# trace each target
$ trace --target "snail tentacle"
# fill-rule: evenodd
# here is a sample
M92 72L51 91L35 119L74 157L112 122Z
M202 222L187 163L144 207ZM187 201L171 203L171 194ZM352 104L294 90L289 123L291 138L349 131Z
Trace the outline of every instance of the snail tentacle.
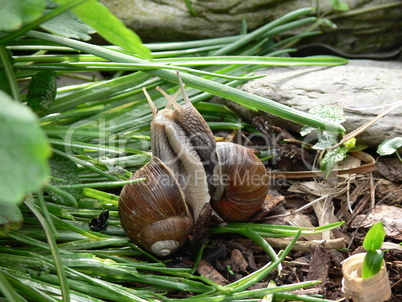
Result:
M142 90L145 95L149 105L153 114L154 117L157 114L158 110L154 103L153 102L151 98L146 90L145 86L144 88L143 86Z

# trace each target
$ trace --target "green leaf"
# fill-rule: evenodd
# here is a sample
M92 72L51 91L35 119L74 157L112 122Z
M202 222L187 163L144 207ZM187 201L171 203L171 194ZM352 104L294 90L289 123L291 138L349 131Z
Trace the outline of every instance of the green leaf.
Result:
M13 66L15 61L12 57L12 52L6 48L2 46L1 48L0 46L0 90L5 91L8 95L12 96L13 95L12 82L15 82L15 80L13 69ZM15 85L16 86L16 82Z
M23 218L22 214L19 208L16 204L1 202L0 200L0 210L1 208L0 217L0 237L3 237L7 236L10 231L19 229L22 226Z
M396 152L398 148L402 147L402 137L394 137L396 138L388 139L384 140L378 147L377 152L379 154L382 156L384 156L392 154Z
M380 271L381 267L383 264L383 254L381 250L368 250L365 256L363 263L362 274L362 278L368 278L375 275Z
M310 109L309 111L312 115L316 116L331 123L337 124L339 125L346 120L346 118L342 109L336 106L318 106ZM309 126L304 126L300 132L302 136L309 134L314 131L318 133L318 142L312 147L313 149L324 150L330 147L336 143L338 134L331 131L327 131L323 129L320 129Z
M50 70L45 70L39 72L33 76L28 88L27 98L26 100L29 107L36 113L40 116L44 116L49 108L51 104L55 99L57 90L56 73Z
M80 183L79 174L79 169L75 163L68 159L56 154L54 154L49 161L51 172L52 177L51 182L52 185L72 185ZM46 190L50 197L56 202L63 205L63 197L51 191ZM74 196L77 200L83 190L78 188L70 189L71 188L63 190Z
M368 148L368 145L356 143L355 146L350 148L348 145L347 147L350 153L351 152L355 152L362 151ZM346 143L345 144L346 146Z
M149 49L142 44L141 40L134 32L129 29L102 4L95 0L90 0L72 9L73 12L83 21L94 29L104 38L113 44L117 45L129 52L136 53L140 58L147 59L151 59L151 54ZM60 4L66 4L72 0L53 0Z
M65 37L79 39L85 41L91 39L90 34L94 34L96 32L93 28L86 24L73 13L71 11L67 11L43 23L40 27L54 34L57 34ZM47 8L46 12L50 11Z
M375 223L369 230L366 235L363 242L363 248L367 250L375 250L380 249L382 245L385 238L385 233L383 225L381 221Z
M320 117L329 121L341 123L346 121L346 118L342 109L337 106L332 106L326 105L328 106L318 106L310 109L309 112L314 115Z
M39 125L36 115L27 107L19 103L14 101L7 95L0 90L0 102L1 106L0 115L0 156L2 163L0 166L0 195L3 202L12 203L18 203L22 201L24 195L38 190L47 182L49 175L49 168L47 159L50 154L51 150L46 137Z
M238 65L249 65L272 66L295 66L300 65L305 66L312 65L316 66L321 64L326 66L331 65L345 64L346 63L345 59L328 56L317 56L304 58L288 57L275 57L253 56L205 56L203 57L192 57L170 58L165 58L155 59L154 62L169 64L176 66L197 66L220 65L227 65L231 64ZM319 106L322 107L332 107L329 109L325 109L322 117L337 121L342 118L343 112L341 109L335 106ZM315 113L310 111L311 113L321 117L321 112ZM341 113L338 113L340 109Z
M349 10L348 4L346 2L338 0L331 0L332 8L333 6L334 10L341 11L345 11Z
M78 5L87 0L71 0L70 2L63 6L58 7L50 12L41 16L41 17L36 19L31 22L24 25L24 26L17 30L12 32L7 35L4 35L0 36L0 44L5 44L6 42L18 39L21 36L25 35L26 32L39 26L49 20L59 15L77 5Z
M23 24L30 22L40 17L45 7L45 1L43 0L2 0L0 7L0 31L11 31L16 30L23 26Z
M347 149L340 146L335 149L327 153L322 160L320 164L321 171L325 172L326 176L327 177L328 177L331 171L336 164L346 158L346 156L348 149Z
M301 136L305 136L315 131L318 131L319 129L320 128L309 126L303 126L300 132Z
M356 138L352 138L348 140L343 144L348 150L355 149L356 147L356 140L357 142Z
M196 16L197 14L192 5L191 1L189 0L183 0L185 3L187 7L188 8L191 15Z
M318 134L318 142L312 147L313 149L324 150L330 147L336 143L338 134L333 132L325 131L319 131Z

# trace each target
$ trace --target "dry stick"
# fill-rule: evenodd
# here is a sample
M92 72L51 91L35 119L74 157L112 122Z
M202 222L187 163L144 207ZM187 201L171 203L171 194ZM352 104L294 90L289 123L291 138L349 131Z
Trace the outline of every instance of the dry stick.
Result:
M347 206L348 210L349 208L350 213L353 213L353 211L351 207L350 192L351 178L350 176L347 180L346 192Z
M380 119L393 110L402 105L402 102L398 102L383 112L378 115L374 118L356 129L343 137L343 138L339 143L335 145L330 147L329 150L333 149L343 144L347 141L356 136L364 131L379 120Z
M322 196L312 201L293 211L291 211L287 213L270 216L269 215L270 220L272 218L284 217L296 214L296 213L301 212L310 207L314 205L313 204L325 199L328 198L329 194ZM343 189L338 192L335 193L338 194L342 193L345 189Z
M325 173L320 171L293 171L289 172L277 171L269 172L270 177L275 178L284 178L288 179L292 178L294 179L299 178L324 177L325 177ZM330 173L336 175L347 174L363 174L371 172L376 170L375 161L358 167L348 169L338 170L334 170Z
M337 239L323 240L298 241L297 241L291 250L298 251L311 251L312 246L322 246L326 249L338 249L346 247L346 242L344 238L335 238ZM290 239L283 238L279 238L263 237L267 242L274 247L282 249L286 247L290 243Z
M376 186L374 184L373 173L370 173L370 191L371 195L370 193L371 199L371 210L374 211L375 201L375 194Z

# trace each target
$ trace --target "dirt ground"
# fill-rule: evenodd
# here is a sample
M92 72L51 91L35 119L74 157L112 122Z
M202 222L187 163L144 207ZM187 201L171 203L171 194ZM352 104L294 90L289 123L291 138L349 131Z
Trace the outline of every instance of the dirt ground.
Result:
M289 178L279 178L272 182L270 192L266 202L266 212L256 217L260 223L297 225L298 226L316 226L337 221L345 221L344 226L327 234L301 238L293 250L282 264L282 272L276 270L252 288L266 287L271 279L278 285L289 284L310 280L321 280L319 285L296 292L300 294L321 294L327 299L343 301L345 296L342 290L342 277L341 262L349 256L363 251L362 243L369 226L378 221L383 221L386 233L385 241L398 244L402 241L402 163L396 158L379 158L372 149L363 151L372 162L356 161L352 158L350 163L337 167L340 171L349 169L350 173L336 174L327 179L319 175L311 177L288 174ZM228 234L211 237L198 268L199 273L220 284L225 285L240 279L262 267L271 260L263 250L251 240L238 235ZM299 172L305 171L307 165L313 164L317 155L316 151L308 151L298 143L281 141L269 146L275 150L279 161L265 163L275 171L285 170ZM384 252L392 293L391 302L402 301L402 250L390 249ZM171 266L191 266L192 262L191 257L186 257L184 252L175 259ZM285 247L288 241L282 238L266 238L276 251ZM312 243L317 239L326 239L325 243L319 244ZM267 133L273 130L270 125L261 125L272 129L265 129ZM306 206L318 198L319 202ZM286 131L280 134L284 137L288 135ZM280 132L284 130L275 129Z

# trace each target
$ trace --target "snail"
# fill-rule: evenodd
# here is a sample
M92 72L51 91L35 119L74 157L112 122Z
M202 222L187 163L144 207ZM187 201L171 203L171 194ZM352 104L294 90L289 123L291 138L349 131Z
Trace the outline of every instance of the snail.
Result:
M160 159L153 157L151 161L134 173L133 178L145 177L145 181L133 183L129 185L125 185L120 195L119 204L119 215L123 228L128 236L132 241L146 250L158 256L167 256L177 250L184 244L194 225L193 220L186 203L184 194L173 174L173 171L163 163Z
M177 73L181 90L184 100L184 105L179 104L161 89L157 88L169 101L166 108L158 111L145 89L143 90L154 114L151 124L151 147L153 155L151 161L134 173L132 178L146 178L146 180L125 185L120 195L118 209L122 227L132 241L145 250L157 256L170 256L185 244L206 204L210 204L218 216L225 221L243 221L248 219L261 208L268 191L268 178L264 165L251 149L234 143L222 142L216 143L213 133L202 116L193 106L186 93L179 73Z

